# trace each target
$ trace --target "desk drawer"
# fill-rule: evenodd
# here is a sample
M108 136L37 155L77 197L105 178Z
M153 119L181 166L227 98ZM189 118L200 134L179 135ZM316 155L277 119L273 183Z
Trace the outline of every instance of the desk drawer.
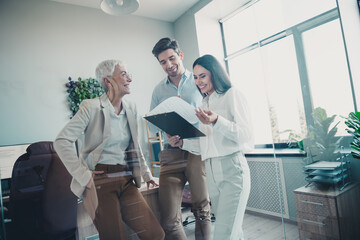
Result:
M301 212L297 212L299 230L300 230L318 235L336 239L340 238L338 222L336 218L328 216L327 217L306 213Z
M295 194L296 198L296 207L297 211L306 213L310 213L315 215L335 217L337 216L335 199L331 198L313 196L309 195L299 194Z

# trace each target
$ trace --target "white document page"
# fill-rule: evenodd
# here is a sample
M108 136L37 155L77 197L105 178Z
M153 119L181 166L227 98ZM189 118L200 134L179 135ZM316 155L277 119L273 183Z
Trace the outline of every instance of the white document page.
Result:
M162 102L146 115L150 116L148 115L154 115L169 112L173 112L173 111L177 113L186 120L193 125L199 122L199 121L195 114L195 110L194 106L191 105L182 99L174 96L167 99Z
M27 147L31 144L20 144L22 145L5 146L1 146L0 149L0 175L1 179L11 178L14 164L19 157L26 152Z

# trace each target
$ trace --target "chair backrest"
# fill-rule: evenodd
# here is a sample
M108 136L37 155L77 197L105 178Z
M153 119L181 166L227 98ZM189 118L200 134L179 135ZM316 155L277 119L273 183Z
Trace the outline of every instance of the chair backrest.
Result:
M53 142L38 142L32 144L27 148L27 152L18 158L14 165L11 182L10 201L10 212L13 224L16 230L15 234L25 236L29 239L30 235L34 239L65 239L75 234L77 224L77 197L71 192L70 187L71 177L61 161L53 147Z

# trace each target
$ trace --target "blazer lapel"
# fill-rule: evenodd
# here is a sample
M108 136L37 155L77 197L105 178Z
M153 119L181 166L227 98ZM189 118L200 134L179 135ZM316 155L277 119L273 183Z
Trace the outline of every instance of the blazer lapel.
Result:
M109 103L106 93L105 93L99 98L100 102L100 111L102 112L102 116L104 120L103 136L103 140L101 144L96 147L92 152L93 156L93 167L95 170L95 167L98 162L104 146L110 136L110 122Z
M109 101L106 94L103 94L100 98L100 107L103 114L104 120L103 138L103 142L106 142L110 136L110 110Z

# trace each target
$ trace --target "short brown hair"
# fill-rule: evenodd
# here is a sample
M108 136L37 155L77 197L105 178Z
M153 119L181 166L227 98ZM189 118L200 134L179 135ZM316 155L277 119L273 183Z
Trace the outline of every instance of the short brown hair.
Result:
M160 53L168 49L173 49L179 56L180 54L180 50L179 45L177 41L173 39L173 40L167 37L159 40L155 45L152 51L152 54L157 58Z

